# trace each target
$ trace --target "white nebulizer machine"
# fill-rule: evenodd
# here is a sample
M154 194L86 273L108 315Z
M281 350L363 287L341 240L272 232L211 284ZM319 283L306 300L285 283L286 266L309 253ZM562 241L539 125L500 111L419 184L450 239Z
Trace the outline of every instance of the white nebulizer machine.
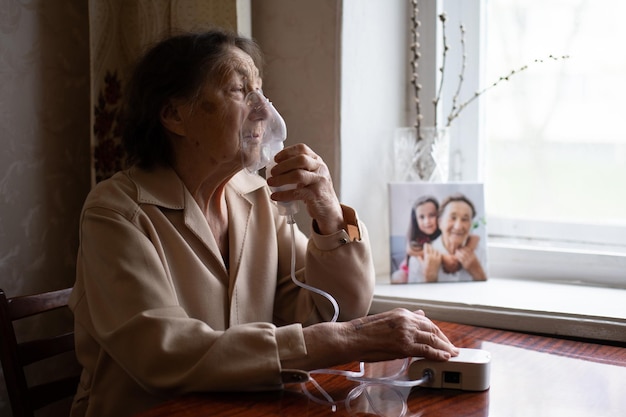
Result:
M241 142L243 165L248 172L255 173L262 168L266 168L266 178L270 177L272 168L276 165L274 161L275 155L282 150L287 136L287 131L285 121L269 100L265 97L260 89L256 89L246 95L245 101L250 111L241 128ZM292 217L299 209L296 201L291 202L277 202L280 214L290 216L290 222ZM272 191L282 191L295 188L295 183L279 187L272 187Z

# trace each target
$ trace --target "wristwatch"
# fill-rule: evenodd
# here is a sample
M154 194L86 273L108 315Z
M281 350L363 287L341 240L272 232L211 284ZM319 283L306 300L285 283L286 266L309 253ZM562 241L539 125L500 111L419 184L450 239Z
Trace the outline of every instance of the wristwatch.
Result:
M359 241L361 240L361 232L358 219L355 210L349 207L342 205L342 209L346 226L345 230L348 236L348 240L343 244L350 242Z

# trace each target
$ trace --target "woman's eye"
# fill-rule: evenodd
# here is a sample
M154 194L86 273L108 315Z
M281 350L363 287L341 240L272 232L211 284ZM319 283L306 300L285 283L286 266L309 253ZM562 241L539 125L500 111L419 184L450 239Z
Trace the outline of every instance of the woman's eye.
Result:
M235 86L237 87L232 87L230 91L231 91L231 94L240 95L245 95L246 92L244 87L242 86Z

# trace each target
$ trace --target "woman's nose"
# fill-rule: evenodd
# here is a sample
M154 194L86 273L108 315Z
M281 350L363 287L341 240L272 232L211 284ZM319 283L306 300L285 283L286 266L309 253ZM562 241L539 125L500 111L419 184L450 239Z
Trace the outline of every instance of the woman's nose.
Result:
M249 117L252 120L262 120L267 119L269 114L268 107L268 100L260 91L256 90L249 93L246 102L250 110Z

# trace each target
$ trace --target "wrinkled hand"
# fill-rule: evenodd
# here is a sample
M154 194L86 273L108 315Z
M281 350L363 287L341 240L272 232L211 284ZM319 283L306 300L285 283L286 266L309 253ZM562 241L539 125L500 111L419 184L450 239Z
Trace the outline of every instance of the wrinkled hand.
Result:
M427 282L436 282L438 279L438 273L442 263L442 254L433 248L431 244L425 243L423 249L423 258L418 258L422 265L422 269L424 273L426 283Z
M298 187L292 190L279 191L272 193L271 198L279 202L299 200L304 203L311 218L315 220L322 234L330 234L336 232L344 227L343 213L337 196L335 192L329 170L321 157L314 152L306 144L298 144L287 147L277 154L275 158L276 163L271 172L271 176L268 180L268 186L277 187L294 183Z
M351 326L352 330L348 337L357 339L352 341L361 349L360 359L366 361L376 361L410 357L423 357L435 360L446 360L453 356L458 355L458 349L453 345L442 331L420 310L414 311L399 308L393 310L353 320L347 324Z
M355 361L374 362L415 357L422 357L433 360L444 361L458 355L459 351L449 340L439 327L429 320L421 310L413 311L400 308L343 322L327 322L315 324L302 329L307 349L306 355L281 360L283 367L307 370L326 368Z

